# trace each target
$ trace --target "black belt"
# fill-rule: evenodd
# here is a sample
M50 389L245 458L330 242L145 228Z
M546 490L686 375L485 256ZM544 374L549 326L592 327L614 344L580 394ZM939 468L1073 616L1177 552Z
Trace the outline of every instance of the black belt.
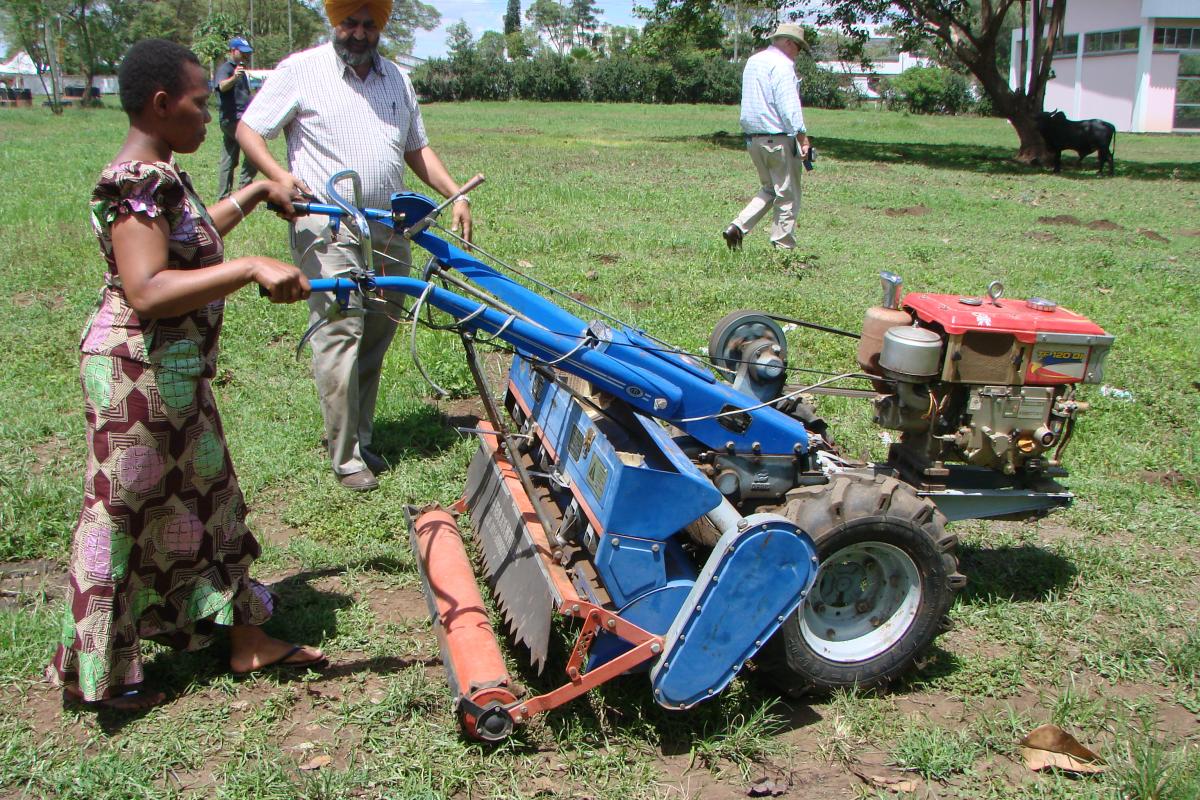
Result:
M767 137L784 136L789 135L781 132L776 132L774 133L750 133L745 135L752 137L758 137L763 136Z

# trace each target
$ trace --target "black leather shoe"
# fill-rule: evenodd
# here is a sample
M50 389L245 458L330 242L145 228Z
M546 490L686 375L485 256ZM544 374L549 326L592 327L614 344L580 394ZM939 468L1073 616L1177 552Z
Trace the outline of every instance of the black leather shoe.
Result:
M744 235L741 229L735 225L731 224L721 233L729 250L741 250Z
M338 476L338 480L341 486L349 490L357 492L369 492L378 488L379 484L375 475L368 469L364 469L357 472Z

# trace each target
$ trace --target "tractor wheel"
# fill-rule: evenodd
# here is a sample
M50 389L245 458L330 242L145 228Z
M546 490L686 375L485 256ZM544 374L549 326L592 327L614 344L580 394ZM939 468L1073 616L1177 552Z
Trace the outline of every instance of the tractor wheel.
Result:
M787 620L759 658L759 667L788 694L819 693L840 687L882 687L905 672L941 630L954 592L966 582L957 569L955 535L945 533L945 518L930 501L919 497L910 486L890 477L835 476L829 484L793 492L782 513L813 537L822 564L805 604Z

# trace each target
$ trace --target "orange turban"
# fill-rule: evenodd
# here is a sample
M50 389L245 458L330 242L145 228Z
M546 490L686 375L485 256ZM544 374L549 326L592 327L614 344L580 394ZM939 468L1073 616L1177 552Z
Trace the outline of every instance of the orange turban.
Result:
M331 24L337 26L350 15L365 7L370 14L377 27L381 30L385 27L393 6L392 0L349 0L325 0L325 7L327 15Z

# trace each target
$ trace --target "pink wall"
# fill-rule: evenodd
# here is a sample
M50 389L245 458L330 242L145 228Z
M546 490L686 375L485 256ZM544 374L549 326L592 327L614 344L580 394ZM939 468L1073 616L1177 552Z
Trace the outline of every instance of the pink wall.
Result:
M1150 85L1147 97L1146 112L1143 128L1148 131L1172 131L1174 119L1174 107L1179 57L1179 53L1155 53L1152 57L1150 75Z
M1137 53L1083 57L1083 78L1080 97L1081 115L1091 118L1099 118L1110 122L1123 131L1131 128L1133 100L1136 88Z
M1079 111L1075 108L1074 87L1076 79L1076 60L1073 56L1065 58L1057 58L1053 61L1054 79L1048 82L1045 94L1043 107L1047 110L1061 110L1071 117L1077 116Z

